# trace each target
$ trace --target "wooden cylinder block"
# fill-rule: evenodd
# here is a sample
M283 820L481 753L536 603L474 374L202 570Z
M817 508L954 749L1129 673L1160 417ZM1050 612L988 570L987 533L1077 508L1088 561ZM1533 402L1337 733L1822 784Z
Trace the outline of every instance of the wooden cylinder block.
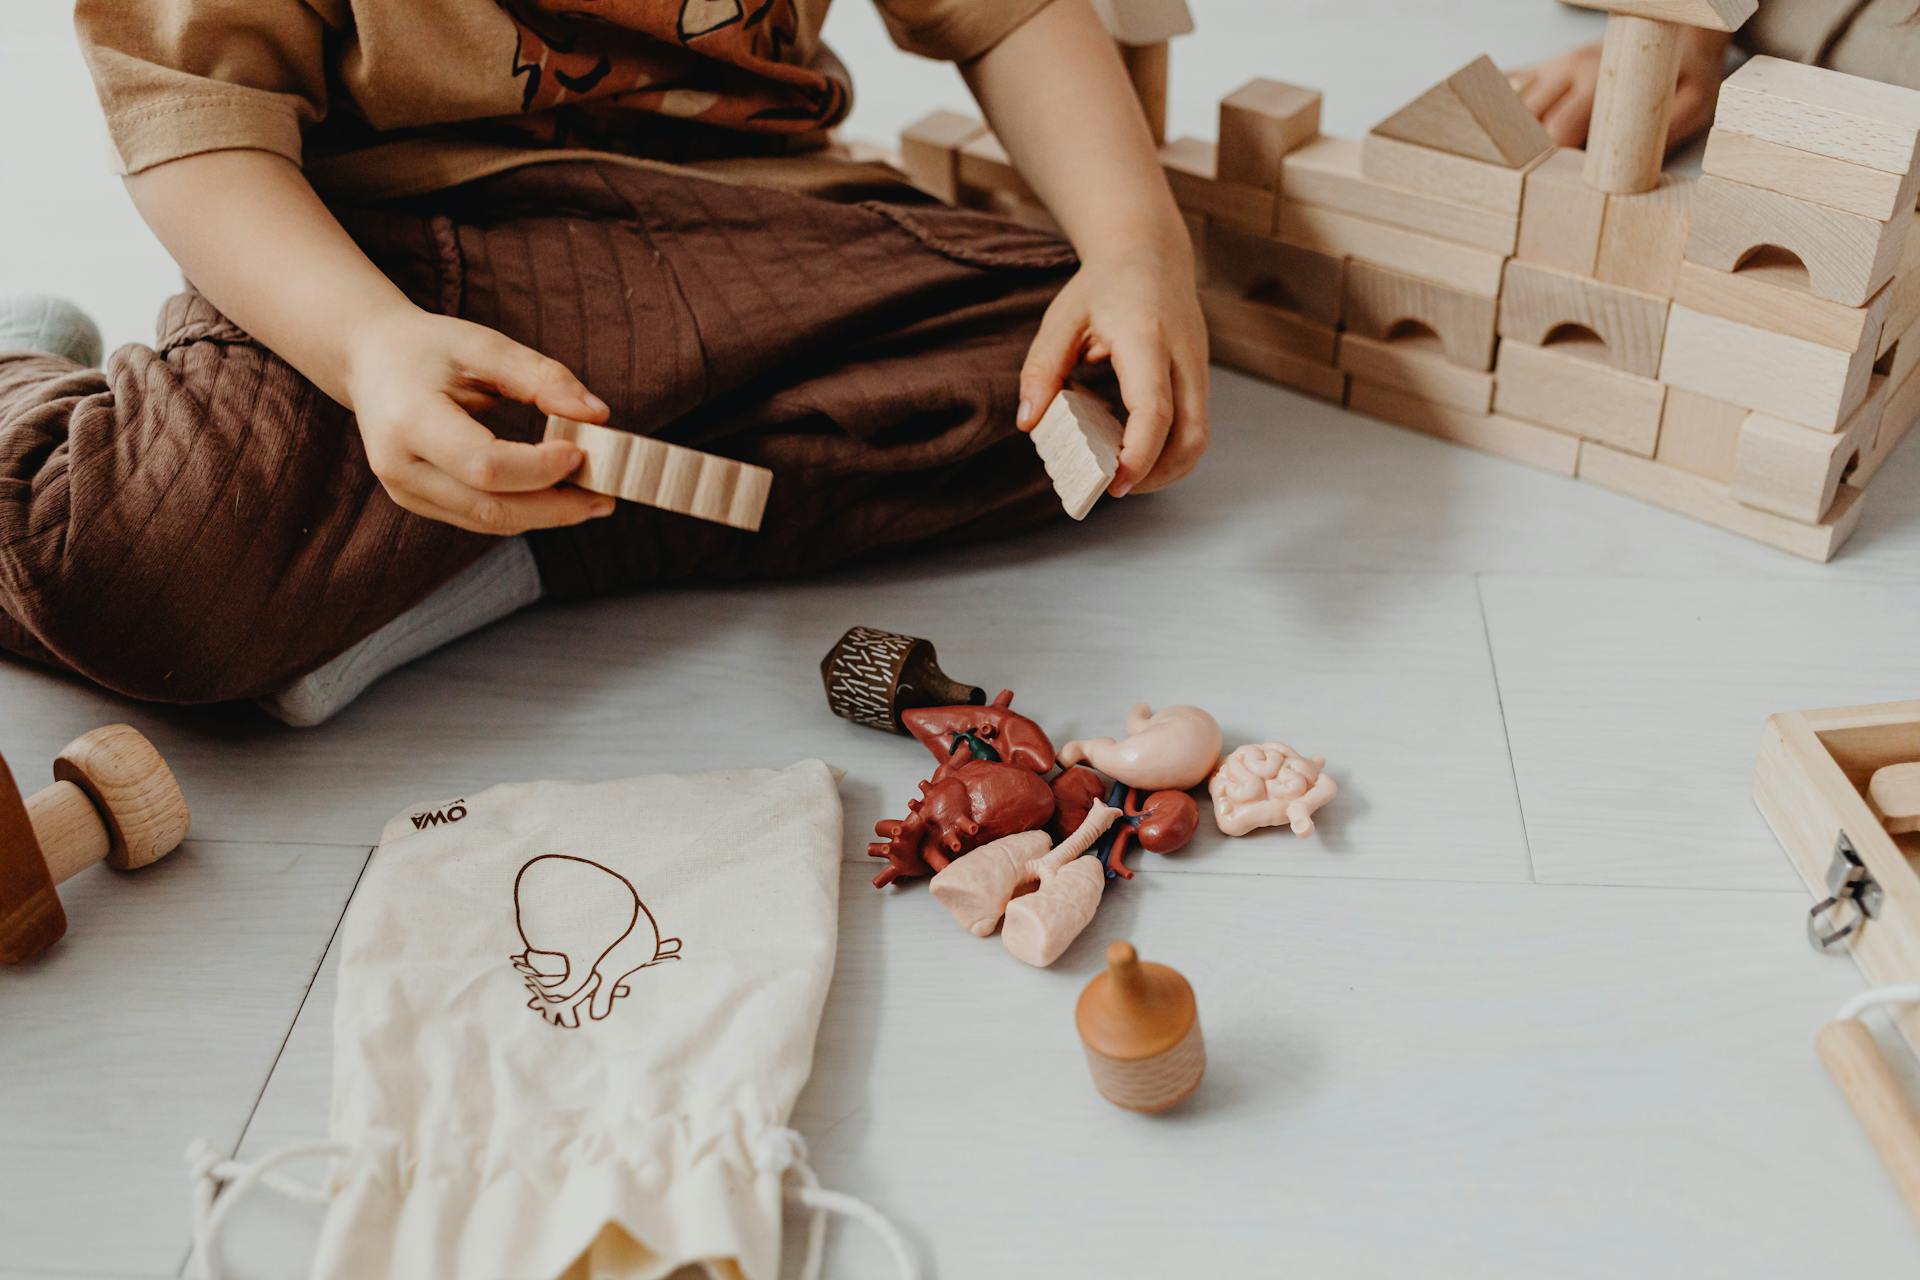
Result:
M1180 974L1166 965L1141 962L1130 943L1114 941L1107 950L1108 968L1085 987L1076 1007L1076 1022L1096 1088L1113 1104L1140 1112L1162 1112L1185 1100L1198 1086L1205 1072L1205 1051L1192 989Z
M1665 155L1671 108L1678 70L1679 28L1673 24L1625 14L1610 15L1604 38L1584 176L1589 186L1608 193L1629 194L1650 191L1658 184Z
M1882 1160L1896 1188L1916 1221L1920 1223L1920 1111L1909 1101L1868 1028L1856 1018L1828 1023L1817 1036L1816 1045L1820 1058L1851 1107L1862 1128Z
M1141 46L1122 44L1117 46L1129 77L1143 110L1156 146L1164 145L1166 138L1166 117L1169 74L1169 46L1165 41Z
M93 802L80 787L71 782L58 781L25 800L27 813L53 882L57 885L106 858L113 839Z

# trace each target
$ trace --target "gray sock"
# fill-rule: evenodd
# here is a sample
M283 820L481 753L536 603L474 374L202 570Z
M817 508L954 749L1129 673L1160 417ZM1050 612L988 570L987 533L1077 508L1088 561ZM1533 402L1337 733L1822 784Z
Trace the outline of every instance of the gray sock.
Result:
M99 366L102 354L102 338L93 320L77 306L63 299L46 295L0 295L0 352L30 352L64 357L84 366Z
M310 727L322 723L347 706L379 678L413 660L507 616L537 601L543 593L535 561L525 537L505 540L427 598L327 664L257 703L269 714L293 727Z

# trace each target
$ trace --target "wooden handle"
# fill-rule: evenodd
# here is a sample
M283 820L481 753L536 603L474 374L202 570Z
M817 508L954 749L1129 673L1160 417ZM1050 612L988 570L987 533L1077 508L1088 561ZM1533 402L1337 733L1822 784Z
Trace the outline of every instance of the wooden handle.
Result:
M111 846L111 836L98 811L84 791L72 782L58 781L27 798L25 802L28 816L53 881L57 885L105 858Z
M1827 1023L1815 1039L1819 1056L1850 1105L1863 1131L1878 1153L1910 1213L1920 1223L1920 1113L1908 1099L1869 1029L1856 1018Z
M1603 192L1625 194L1650 191L1658 185L1665 154L1672 100L1678 71L1679 26L1632 15L1610 15L1605 32L1584 174L1587 185Z

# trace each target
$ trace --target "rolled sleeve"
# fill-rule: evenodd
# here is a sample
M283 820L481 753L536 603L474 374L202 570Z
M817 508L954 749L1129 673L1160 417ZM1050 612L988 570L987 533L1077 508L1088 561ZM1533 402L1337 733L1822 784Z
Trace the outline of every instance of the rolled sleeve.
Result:
M322 119L326 108L324 51L326 23L304 0L80 0L75 11L76 30L99 96L120 173L133 174L168 161L215 150L260 149L301 161L303 130Z
M875 0L895 44L906 51L938 60L964 62L984 55L1053 0Z

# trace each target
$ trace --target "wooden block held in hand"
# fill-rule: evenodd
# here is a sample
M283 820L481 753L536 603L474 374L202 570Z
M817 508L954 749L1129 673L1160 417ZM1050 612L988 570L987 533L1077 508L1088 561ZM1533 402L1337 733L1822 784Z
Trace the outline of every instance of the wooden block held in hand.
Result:
M1514 216L1521 212L1525 179L1532 166L1516 169L1456 155L1370 132L1362 144L1362 171L1369 179Z
M1369 262L1488 298L1498 298L1505 256L1317 206L1281 202L1277 235L1283 240L1328 253Z
M1527 173L1515 256L1521 260L1590 276L1596 272L1608 196L1588 186L1583 177L1584 152L1560 148Z
M1657 461L1725 484L1731 478L1741 430L1751 410L1679 387L1669 386L1655 454Z
M749 531L759 530L772 482L772 472L764 468L632 433L551 415L543 438L568 440L579 446L586 460L567 480L581 488L700 519Z
M1273 229L1276 199L1273 190L1217 177L1217 154L1214 144L1196 138L1181 138L1164 145L1160 151L1162 166L1177 204L1184 211L1202 214L1213 221L1244 231L1267 233Z
M1797 263L1776 263L1765 250L1738 273L1728 273L1696 263L1683 262L1676 286L1674 302L1694 310L1753 325L1849 353L1866 346L1877 346L1894 298L1894 284L1883 286L1864 307L1850 307L1815 297L1799 282L1805 278Z
M1865 398L1874 362L1871 349L1849 353L1675 304L1669 314L1660 378L1667 383L1828 432L1837 430Z
M1266 234L1246 232L1211 222L1206 226L1206 281L1209 287L1297 312L1320 325L1335 326L1341 322L1346 262L1343 257L1288 244Z
M1502 73L1484 54L1375 126L1373 132L1394 139L1510 168L1523 168L1552 148L1551 139Z
M1278 189L1284 156L1319 134L1322 96L1319 91L1265 79L1255 79L1227 96L1220 104L1218 177L1272 191Z
M1432 336L1408 337L1385 343L1350 331L1340 336L1338 352L1339 367L1353 378L1477 415L1491 413L1494 382L1492 373L1468 368L1449 360Z
M1498 306L1491 297L1455 289L1429 280L1355 260L1348 265L1344 318L1349 331L1374 340L1391 341L1421 330L1432 335L1446 358L1467 369L1484 370L1492 368Z
M1863 306L1892 276L1904 249L1910 218L1887 223L1709 175L1696 185L1686 260L1725 271L1738 271L1758 249L1770 247L1788 251L1804 265L1808 289L1817 296L1846 306Z
M982 122L948 111L936 111L911 124L902 134L900 153L903 170L918 188L950 204L957 204L959 196L959 150L987 130Z
M1293 312L1258 301L1215 290L1201 290L1200 299L1210 337L1269 348L1326 366L1334 365L1337 332L1330 326L1316 324Z
M1768 56L1755 57L1723 82L1715 116L1716 127L1823 156L1902 175L1913 167L1920 142L1920 92Z
M1541 265L1515 261L1506 270L1499 311L1499 335L1536 346L1549 346L1557 334L1568 328L1583 330L1602 344L1605 364L1648 379L1658 374L1669 303L1666 299Z
M1097 396L1071 387L1061 390L1029 435L1069 516L1075 520L1083 520L1116 476L1123 432L1121 424Z
M1840 432L1821 432L1762 413L1750 413L1742 425L1729 492L1739 502L1810 524L1818 523L1834 503L1843 478L1870 452L1886 402L1884 379L1875 379L1878 384Z
M1510 215L1403 188L1389 186L1364 176L1360 164L1362 144L1355 140L1322 135L1293 151L1282 162L1281 199L1328 208L1502 254L1513 253L1518 232L1518 222Z
M1545 427L1494 414L1468 412L1390 388L1355 380L1349 391L1349 406L1353 411L1449 441L1561 475L1575 475L1580 444L1576 437Z
M1649 457L1655 451L1666 391L1665 384L1614 369L1596 359L1570 353L1579 343L1540 347L1508 339L1501 343L1497 360L1494 411Z
M1689 235L1693 181L1676 175L1663 173L1658 185L1648 192L1609 195L1594 273L1601 281L1671 298Z
M1920 164L1903 173L1892 173L1718 128L1711 130L1702 164L1704 173L1883 221L1912 212L1920 190Z

